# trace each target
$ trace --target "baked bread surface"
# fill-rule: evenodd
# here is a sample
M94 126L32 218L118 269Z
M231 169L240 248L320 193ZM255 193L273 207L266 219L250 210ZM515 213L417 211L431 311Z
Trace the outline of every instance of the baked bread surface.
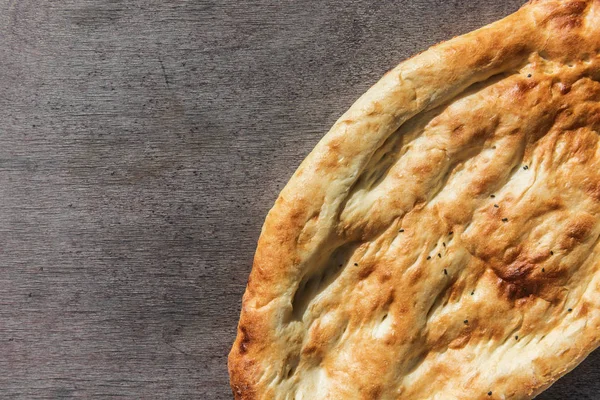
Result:
M600 0L531 1L510 17L438 45L394 67L340 118L296 171L265 220L242 306L238 334L228 359L231 384L235 399L528 399L534 397L583 360L600 342Z

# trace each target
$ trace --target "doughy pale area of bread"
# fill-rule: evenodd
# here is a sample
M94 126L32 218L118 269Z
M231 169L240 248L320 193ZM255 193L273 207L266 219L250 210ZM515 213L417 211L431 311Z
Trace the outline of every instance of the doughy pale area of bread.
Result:
M486 27L434 47L391 70L344 114L305 160L280 195L265 221L244 299L237 337L228 360L232 387L236 399L530 399L573 368L600 344L600 0L531 1L515 14Z

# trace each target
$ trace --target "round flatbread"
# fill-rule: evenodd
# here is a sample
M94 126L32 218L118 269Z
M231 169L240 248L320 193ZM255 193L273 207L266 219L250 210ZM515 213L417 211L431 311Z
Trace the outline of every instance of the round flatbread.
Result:
M392 69L345 113L303 162L280 195L265 221L243 303L237 336L229 357L231 384L236 399L528 399L534 397L583 360L600 342L600 0L542 0L531 2L507 18L434 47Z

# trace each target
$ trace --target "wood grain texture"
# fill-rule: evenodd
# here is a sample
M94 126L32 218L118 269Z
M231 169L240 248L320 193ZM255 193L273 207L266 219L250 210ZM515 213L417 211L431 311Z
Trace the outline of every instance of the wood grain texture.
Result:
M497 19L517 9L521 1L466 0L370 1L363 0L253 1L65 0L45 3L32 0L0 0L0 268L0 398L83 398L230 399L225 359L235 334L241 299L263 218L290 175L339 115L382 74L403 59L434 44ZM596 353L539 398L544 399L596 399L600 389L600 354Z

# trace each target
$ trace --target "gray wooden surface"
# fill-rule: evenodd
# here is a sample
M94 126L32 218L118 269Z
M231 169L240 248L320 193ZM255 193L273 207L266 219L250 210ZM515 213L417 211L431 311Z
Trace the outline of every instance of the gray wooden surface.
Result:
M225 359L234 336L242 294L264 216L295 168L339 115L383 73L403 59L436 43L500 18L516 9L521 1L470 0L366 1L239 1L0 0L0 398L60 398L231 399ZM599 399L600 355L595 354L540 398L545 399Z

